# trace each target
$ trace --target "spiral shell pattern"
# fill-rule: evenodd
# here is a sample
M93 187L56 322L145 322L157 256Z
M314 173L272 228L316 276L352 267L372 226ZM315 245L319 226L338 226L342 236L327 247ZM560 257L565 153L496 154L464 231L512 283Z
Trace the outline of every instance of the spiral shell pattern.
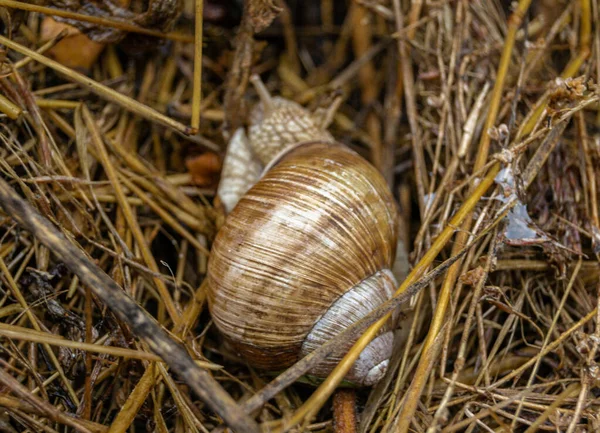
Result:
M230 214L215 240L209 261L208 278L208 293L209 307L216 326L250 364L258 368L276 370L286 368L298 360L307 337L330 308L348 292L366 280L380 279L391 267L394 260L397 236L395 204L383 178L376 169L350 149L335 143L314 142L294 148L269 171L244 196ZM371 298L381 302L391 297L390 282L385 282L385 286ZM353 312L352 321L366 314L374 307L370 306L363 313ZM347 325L347 319L338 329L343 330ZM324 375L327 371L318 370L314 374ZM334 354L332 358L339 359L343 354Z

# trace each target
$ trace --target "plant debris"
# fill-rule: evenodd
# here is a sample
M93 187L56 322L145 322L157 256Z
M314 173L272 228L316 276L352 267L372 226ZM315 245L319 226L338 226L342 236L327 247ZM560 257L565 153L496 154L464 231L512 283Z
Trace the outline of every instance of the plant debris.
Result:
M600 4L599 0L448 1L218 0L54 1L27 3L15 0L0 1L0 431L78 431L94 433L136 431L274 431L351 432L558 431L570 433L599 431L600 159ZM248 124L249 109L259 97L248 81L258 73L271 93L288 98L331 121L330 134L369 160L384 176L399 203L401 237L409 252L410 272L394 298L344 334L370 336L366 329L399 305L410 325L399 331L409 343L396 346L386 377L373 389L338 390L341 377L331 376L320 384L303 375L310 363L327 355L327 346L285 372L254 371L221 339L208 314L204 285L211 244L223 220L222 204L215 199L225 151L235 131Z

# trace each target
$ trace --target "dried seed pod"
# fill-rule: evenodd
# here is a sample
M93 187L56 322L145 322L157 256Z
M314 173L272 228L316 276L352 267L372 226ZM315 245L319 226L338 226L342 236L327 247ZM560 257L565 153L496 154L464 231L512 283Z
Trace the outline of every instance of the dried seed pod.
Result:
M392 273L397 243L396 206L383 178L375 168L353 151L329 139L329 135L304 109L290 101L267 99L255 113L254 123L250 128L250 142L247 147L257 154L270 155L261 160L270 165L258 182L246 192L228 216L213 245L208 270L208 293L209 307L216 326L246 360L256 368L276 370L286 368L338 334L392 296L397 284ZM392 347L392 325L390 324L365 349L347 376L348 380L360 385L373 385L385 374ZM327 375L354 342L349 340L345 346L308 373L321 377ZM295 143L299 137L310 142ZM285 124L276 123L285 118Z

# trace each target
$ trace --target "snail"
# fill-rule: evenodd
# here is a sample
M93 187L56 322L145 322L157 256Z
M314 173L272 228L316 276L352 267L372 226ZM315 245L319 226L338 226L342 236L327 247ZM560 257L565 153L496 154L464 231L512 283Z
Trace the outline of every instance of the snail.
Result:
M237 130L229 144L217 194L228 214L214 241L208 265L207 285L209 310L217 328L244 360L258 369L277 370L286 368L338 334L392 296L397 285L392 269L396 253L398 231L395 202L383 177L372 165L348 147L336 142L326 129L331 116L311 113L293 101L271 96L258 78L252 78L262 101L252 110L247 138L243 129ZM369 386L378 382L386 371L392 351L393 323L389 323L364 350L345 378L358 386ZM355 341L348 341L344 347L309 372L313 376L326 377Z

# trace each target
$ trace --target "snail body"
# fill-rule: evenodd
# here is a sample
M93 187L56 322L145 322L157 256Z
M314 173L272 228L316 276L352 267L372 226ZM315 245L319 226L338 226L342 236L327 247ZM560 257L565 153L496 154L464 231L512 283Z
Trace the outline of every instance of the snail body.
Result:
M214 241L208 267L208 294L209 308L217 328L248 363L259 369L278 370L286 368L338 334L390 298L395 290L396 282L391 270L395 259L397 240L396 209L393 198L383 178L375 168L353 151L326 138L290 144L296 138L274 140L280 150L268 152L277 155L261 178L235 204ZM385 374L392 347L392 325L388 325L365 349L345 379L360 385L373 385ZM318 377L325 377L355 341L349 341L338 351L308 373Z

